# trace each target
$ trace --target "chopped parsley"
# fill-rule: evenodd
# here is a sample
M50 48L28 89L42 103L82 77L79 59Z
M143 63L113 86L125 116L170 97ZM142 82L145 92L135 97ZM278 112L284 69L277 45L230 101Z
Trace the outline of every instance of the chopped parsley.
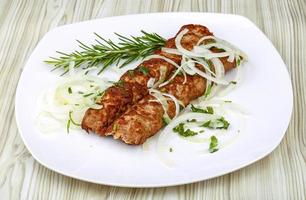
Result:
M88 97L94 94L95 93L90 93L83 95L83 97Z
M220 117L222 118L217 119L217 121L223 124L223 127L217 127L217 129L226 129L227 130L230 124L227 120L226 121L224 117Z
M210 114L214 114L214 111L212 107L211 106L207 106L206 109L203 109L195 107L192 103L191 105L191 108L192 112L201 113Z
M101 96L102 97L105 93L105 91L101 91L103 92L99 92L97 95L97 96Z
M210 69L210 70L214 70L214 66L211 60L203 58L204 60L208 65Z
M211 120L207 121L201 125L201 127L205 127L211 129L223 129L227 130L230 124L224 117L222 117L220 118L215 120Z
M215 136L211 136L210 139L209 152L212 153L213 153L219 150L218 147L218 140Z
M236 64L238 67L241 63L241 60L239 59L237 59Z
M213 85L209 84L206 89L205 93L204 94L205 99L206 98L211 94L212 86Z
M173 149L171 148L169 148L169 152L173 152Z
M67 122L66 129L67 129L67 133L69 133L70 125L71 123L70 118Z
M173 128L173 131L184 137L188 137L193 136L198 134L199 133L189 130L191 129L184 130L184 123L180 123L180 124Z
M185 107L184 106L180 104L179 107L180 111L182 111Z
M149 73L149 69L148 68L144 66L140 66L139 69L140 73L141 71L146 77Z
M164 127L165 126L169 124L171 120L168 118L164 117L162 119Z
M73 112L71 110L69 113L69 122L70 120L69 125L70 127L70 122L75 125L77 126L81 126L81 124L77 123L73 120L72 115ZM69 131L68 130L68 132L69 132Z
M72 94L72 90L71 87L68 87L68 93L71 94Z
M187 122L196 122L198 120L194 119L190 119L192 120L187 119Z
M231 81L230 84L232 84L236 85L237 83L237 81Z

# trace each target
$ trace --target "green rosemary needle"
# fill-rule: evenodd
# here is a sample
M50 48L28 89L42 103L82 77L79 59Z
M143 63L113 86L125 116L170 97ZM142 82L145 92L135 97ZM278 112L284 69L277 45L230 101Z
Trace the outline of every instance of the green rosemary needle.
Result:
M129 38L116 33L115 33L118 37L119 41L116 45L113 41L105 39L96 33L94 33L96 37L96 44L91 45L89 46L77 40L81 49L80 51L75 51L70 53L66 53L58 51L56 52L60 55L57 57L51 57L44 62L54 66L53 70L58 69L63 69L64 73L63 74L67 73L69 70L69 62L74 62L75 63L74 67L77 68L81 66L85 68L96 66L100 68L99 75L104 69L113 64L116 63L120 68L134 61L152 54L155 50L159 49L164 45L166 40L157 34L155 33L148 33L144 31L140 32L144 35L136 37L132 36Z

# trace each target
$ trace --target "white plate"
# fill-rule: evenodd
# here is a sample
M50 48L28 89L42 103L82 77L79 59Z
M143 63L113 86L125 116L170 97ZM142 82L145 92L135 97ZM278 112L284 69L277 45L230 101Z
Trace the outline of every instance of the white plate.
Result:
M131 187L155 187L175 185L196 182L228 173L248 165L262 158L271 152L280 142L284 135L290 120L292 109L292 88L286 67L277 51L263 33L249 20L241 16L233 15L206 13L157 13L114 17L94 20L58 27L46 34L31 55L23 71L17 88L15 105L17 122L20 134L26 146L36 160L46 167L59 173L79 179L102 184ZM206 25L216 36L231 42L246 52L250 59L244 66L244 81L230 97L252 113L248 119L248 125L241 137L231 145L213 154L205 155L199 155L191 154L175 167L170 168L163 164L153 152L143 151L141 147L129 146L109 138L100 138L93 134L86 134L80 130L67 135L64 129L61 133L51 135L41 134L34 125L37 99L42 91L53 84L58 78L58 73L50 73L50 67L44 64L43 60L55 54L56 49L67 52L77 49L76 39L89 43L93 42L93 32L97 32L106 38L115 39L114 32L121 33L125 35L139 35L140 30L158 33L166 38L173 37L182 25L191 23ZM110 70L104 75L115 78L114 73Z

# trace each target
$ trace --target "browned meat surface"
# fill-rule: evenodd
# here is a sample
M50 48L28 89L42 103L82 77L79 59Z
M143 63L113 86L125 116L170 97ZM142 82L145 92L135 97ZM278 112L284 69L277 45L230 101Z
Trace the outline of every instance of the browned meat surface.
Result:
M144 143L146 139L155 134L163 127L163 119L164 111L161 103L149 101L156 98L148 94L139 102L131 107L108 127L105 135L112 135L116 139L120 139L128 144L136 145ZM191 101L196 99L204 94L206 87L206 80L200 76L196 75L194 76L187 76L187 82L183 84L184 79L183 76L176 76L173 81L160 89L161 92L173 94L177 99L182 101L187 106ZM203 33L200 30L199 26L189 25L181 27L181 30L187 28L192 30L184 36L181 42L184 48L191 50L193 47L203 35L201 34L207 34L207 32ZM224 65L225 71L229 71L236 66L236 61L231 63L227 61L227 57L225 57L220 59ZM168 100L169 108L167 112L171 119L175 114L175 106L173 100ZM173 56L171 59L178 61L180 57L176 55L169 55L163 52L161 53L169 57ZM212 48L212 52L220 52L223 51L216 48ZM175 46L173 39L168 41Z
M123 140L125 143L130 144L136 145L144 143L146 139L155 134L163 127L163 118L164 112L163 108L161 104L157 102L150 102L151 99L156 99L152 96L148 95L141 100L141 101L130 108L116 120L114 122L108 129L106 135L113 135L114 138ZM184 79L183 76L176 76L174 80L169 84L165 86L160 89L162 92L169 93L173 95L179 100L183 102L186 107L191 101L196 99L204 94L206 87L206 80L200 76L196 75L194 76L187 76L187 80L186 84L183 84ZM175 106L173 100L168 100L169 107L167 112L171 119L175 114ZM227 71L231 69L228 67Z
M115 85L107 89L99 101L99 104L103 105L103 109L88 109L85 114L82 121L82 128L87 131L92 131L100 135L104 135L107 128L110 124L131 106L148 94L147 85L147 81L151 78L159 79L160 75L160 67L167 67L166 79L171 74L175 67L163 60L155 58L144 62L135 69L127 72L120 78L122 84ZM201 37L212 34L206 27L199 25L185 25L180 30L188 28L189 32L182 38L182 44L184 48L191 49ZM176 63L180 63L181 57L177 55L170 54L156 50L156 53L171 59ZM165 47L171 48L175 48L174 38L170 38L166 43Z
M145 143L146 139L158 132L163 126L163 119L164 111L161 103L149 101L151 100L155 100L155 97L148 95L138 103L133 106L116 120L108 129L106 135L113 135L114 138L123 140L126 144L140 144ZM183 84L184 79L183 76L176 76L173 82L160 89L163 91L172 94L184 103L184 105L188 105L190 101L194 100L203 94L205 90L206 85L206 81L201 77L196 75L194 76L187 76L187 80L186 84ZM173 101L169 100L168 103L169 107L167 112L171 119L175 116L175 106Z
M168 77L175 67L165 61L161 59L151 59L144 62L135 69L126 72L120 79L119 83L107 89L102 97L99 101L99 104L103 105L103 109L88 109L85 114L82 121L82 128L88 131L92 131L101 135L103 135L108 125L112 123L115 118L126 110L130 106L136 102L137 102L147 94L148 94L147 85L147 81L151 78L155 78L158 80L160 76L160 68L164 66L167 70L166 73L166 77Z

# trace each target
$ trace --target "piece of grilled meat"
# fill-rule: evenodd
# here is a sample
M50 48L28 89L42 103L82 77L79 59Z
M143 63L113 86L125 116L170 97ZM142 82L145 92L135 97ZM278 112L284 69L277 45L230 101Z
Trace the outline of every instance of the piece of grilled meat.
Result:
M163 123L164 110L161 104L157 102L151 101L156 98L148 94L138 103L129 108L125 113L115 120L113 124L109 126L106 132L106 135L111 135L116 139L120 139L128 144L136 145L144 143L146 139L155 134L164 126ZM187 80L185 84L183 84L184 80L183 76L179 75L174 78L174 80L160 89L160 91L174 95L178 100L182 101L185 106L189 104L191 101L196 99L204 94L206 87L206 79L198 75L191 76L187 75ZM183 47L189 50L193 50L193 46L197 44L198 40L202 37L201 34L197 35L195 34L191 35L187 33L187 36L182 39L182 43ZM228 56L220 59L223 64L226 72L236 67L236 59L232 62L227 62ZM175 106L173 100L168 100L169 107L167 112L171 119L175 114ZM216 48L212 48L212 52L220 52L223 51ZM183 26L181 30L185 28L191 29L196 26ZM196 66L200 69L202 67Z
M117 84L107 89L101 98L98 103L104 106L100 109L88 109L85 114L82 121L82 128L87 131L92 131L102 136L105 135L105 132L108 126L124 112L130 107L148 94L147 83L150 78L155 78L157 81L160 77L160 68L163 67L167 68L166 75L166 80L170 75L174 71L175 67L163 59L153 58L140 64L136 69L128 71L120 78L120 84ZM191 49L201 37L213 34L205 27L200 25L185 25L180 30L180 31L188 27L189 32L182 38L182 44L184 48ZM179 64L181 61L181 56L176 55L163 52L159 50L155 53L168 58ZM171 38L166 42L165 47L170 48L176 48L174 40L176 38Z

